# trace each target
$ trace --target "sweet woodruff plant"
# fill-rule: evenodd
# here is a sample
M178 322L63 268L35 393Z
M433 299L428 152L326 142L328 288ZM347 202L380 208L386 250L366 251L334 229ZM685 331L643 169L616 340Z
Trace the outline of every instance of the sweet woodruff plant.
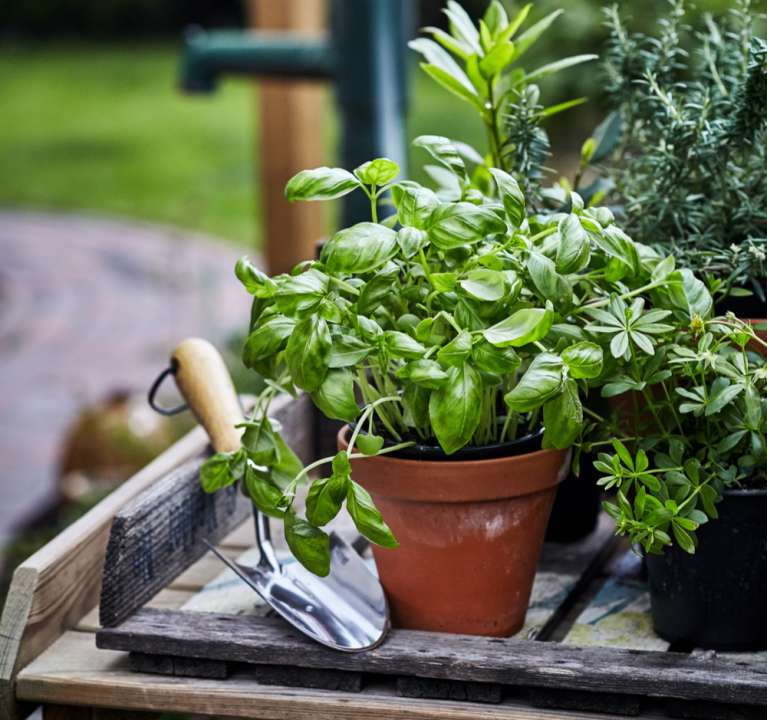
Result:
M370 199L370 220L340 230L325 243L319 260L301 263L291 273L269 278L243 258L235 271L254 301L243 361L267 381L244 428L241 451L213 456L204 466L200 481L208 492L241 480L256 505L270 516L283 519L288 544L299 561L319 575L329 572L328 536L322 528L345 506L361 534L380 546L395 547L397 542L366 490L352 479L350 459L400 451L415 444L438 445L448 457L466 446L487 446L541 433L543 448L574 448L576 468L581 449L597 452L602 484L615 492L616 501L606 504L620 531L654 553L673 541L693 552L697 526L716 514L715 503L724 487L754 477L765 461L763 390L766 375L760 360L746 351L754 332L734 318L711 319L712 300L704 284L694 274L623 232L607 207L586 207L578 194L570 193L558 212L538 213L530 206L517 179L472 149L439 136L423 136L414 141L439 168L440 192L400 178L397 164L380 157L352 171L326 167L300 172L286 186L289 200L332 200L356 191ZM348 449L304 467L280 437L278 424L268 418L269 404L279 392L306 392L324 415L353 424ZM487 57L499 42L513 42L506 15L494 18L470 53ZM603 399L618 396L635 407L627 422L613 422ZM309 484L304 518L294 506L299 485Z

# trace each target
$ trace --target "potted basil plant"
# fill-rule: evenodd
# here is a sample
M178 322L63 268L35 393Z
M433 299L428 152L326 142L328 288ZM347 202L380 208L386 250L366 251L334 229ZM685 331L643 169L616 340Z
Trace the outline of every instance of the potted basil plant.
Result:
M360 532L373 542L378 571L389 598L395 623L410 628L509 636L522 626L553 495L568 468L569 450L593 424L580 398L609 377L599 334L589 335L590 311L612 301L635 302L663 284L667 291L656 296L668 309L651 311L637 321L646 335L666 331L660 320L674 314L688 324L699 282L678 272L666 273L661 281L652 277L661 257L629 240L606 208L586 208L576 194L571 197L572 212L549 216L528 215L520 185L503 170L491 169L492 193L484 196L472 184L460 154L448 139L429 135L415 140L453 178L462 198L447 201L425 186L398 178L398 166L388 159L375 159L350 172L332 167L299 172L286 186L290 200L325 200L360 191L370 199L371 220L340 230L327 241L318 260L303 262L291 273L269 278L243 258L236 273L253 297L250 332L243 351L244 362L268 381L245 427L241 452L211 457L200 476L208 492L241 479L261 511L283 520L288 545L298 560L318 575L328 573L328 536L322 528L345 507ZM350 423L339 435L339 452L300 468L268 415L269 402L281 391L307 392L324 415ZM396 213L383 219L378 206L385 195ZM303 484L309 484L303 518L296 499ZM242 461L248 456L261 470Z

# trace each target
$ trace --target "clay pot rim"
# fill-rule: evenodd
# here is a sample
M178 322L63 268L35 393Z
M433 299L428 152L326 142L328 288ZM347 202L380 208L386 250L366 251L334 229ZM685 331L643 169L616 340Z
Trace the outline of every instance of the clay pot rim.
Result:
M566 477L569 464L570 451L546 449L533 452L483 460L449 461L424 461L392 457L388 454L352 459L352 470L357 466L366 478L362 483L372 495L406 502L445 503L485 502L524 496L552 490ZM345 425L337 435L339 451L348 449L345 434L349 431Z
M485 459L463 460L444 459L446 460L401 458L389 453L379 456L368 456L359 460L371 460L384 459L388 462L395 462L401 465L402 469L415 466L421 467L426 463L437 465L441 464L459 467L469 470L473 468L487 468L492 464L498 465L505 464L514 458L528 458L533 460L554 452L563 452L556 449L542 448L542 449L527 453L513 453L499 457L494 457ZM349 447L346 437L349 430L349 424L345 424L337 433L337 441L340 448L345 450Z

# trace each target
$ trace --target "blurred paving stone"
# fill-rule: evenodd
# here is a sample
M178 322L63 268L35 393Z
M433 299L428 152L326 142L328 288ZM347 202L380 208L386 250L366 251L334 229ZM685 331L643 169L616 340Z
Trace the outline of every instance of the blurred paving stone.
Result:
M200 335L221 343L235 330L244 328L248 317L248 302L233 274L238 249L193 233L150 225L61 214L0 212L0 542L7 538L13 526L42 509L52 500L60 438L83 404L98 402L113 390L146 390L165 363L173 346L185 336Z

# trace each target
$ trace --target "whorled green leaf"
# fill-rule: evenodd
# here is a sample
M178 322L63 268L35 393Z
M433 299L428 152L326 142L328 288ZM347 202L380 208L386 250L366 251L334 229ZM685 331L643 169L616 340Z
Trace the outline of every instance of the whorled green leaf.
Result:
M290 179L285 188L285 196L289 201L304 200L325 200L334 199L345 195L360 187L360 181L351 173L346 170L339 168L320 167L315 169L305 170L298 173Z

